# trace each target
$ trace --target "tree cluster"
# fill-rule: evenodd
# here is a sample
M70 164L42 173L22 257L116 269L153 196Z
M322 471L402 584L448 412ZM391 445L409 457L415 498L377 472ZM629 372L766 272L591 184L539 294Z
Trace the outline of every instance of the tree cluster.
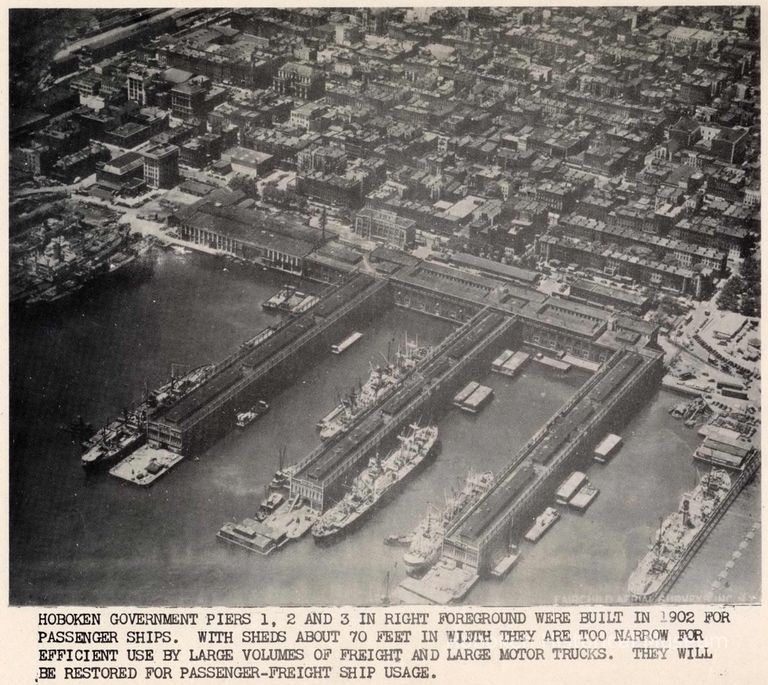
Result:
M737 312L747 316L760 316L760 261L750 254L745 259L742 265L740 274L731 276L724 286L717 300L717 305L720 309Z

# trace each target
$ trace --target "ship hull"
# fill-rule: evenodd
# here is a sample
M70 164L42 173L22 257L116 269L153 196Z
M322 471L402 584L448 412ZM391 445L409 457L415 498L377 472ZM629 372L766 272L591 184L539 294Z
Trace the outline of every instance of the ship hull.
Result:
M461 492L457 494L442 513L440 526L439 530L432 528L429 516L418 525L411 535L409 549L403 556L403 560L407 574L416 577L420 576L436 563L440 557L445 534L449 527L490 488L493 482L493 476L489 471L476 480L471 475L467 480Z
M716 478L716 490L707 497L704 492L703 482L692 492L683 496L679 510L669 515L662 523L658 539L642 559L628 580L628 590L630 601L638 603L654 601L664 589L670 578L704 529L707 521L726 497L731 487L731 479L725 471L713 472L704 478Z
M368 518L377 506L383 505L391 499L408 479L413 476L436 456L440 449L440 442L436 438L431 445L427 447L423 456L418 457L405 467L401 468L396 479L385 486L379 494L371 501L364 504L339 524L331 528L317 529L313 527L312 533L315 540L321 543L332 541L352 532Z
M111 451L96 458L87 460L84 458L81 459L81 465L86 469L95 469L99 467L105 466L129 454L143 445L146 441L146 435L141 433L121 446L115 451Z

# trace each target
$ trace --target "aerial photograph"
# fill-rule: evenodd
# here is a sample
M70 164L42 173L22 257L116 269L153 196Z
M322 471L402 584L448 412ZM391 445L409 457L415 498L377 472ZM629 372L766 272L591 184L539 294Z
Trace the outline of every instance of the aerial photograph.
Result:
M760 8L725 6L499 7L10 9L9 14L9 314L9 593L12 606L248 606L759 604L761 583Z

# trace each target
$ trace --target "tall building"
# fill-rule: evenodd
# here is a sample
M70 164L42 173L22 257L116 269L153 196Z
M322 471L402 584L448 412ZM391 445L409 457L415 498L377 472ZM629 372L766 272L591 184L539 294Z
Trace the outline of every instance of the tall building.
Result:
M407 249L413 246L415 239L415 221L406 217L402 217L391 211L366 207L356 214L354 232L364 238L383 242L387 245L401 249Z
M170 188L178 184L179 178L178 168L179 158L179 148L173 145L153 147L143 152L144 168L144 179L147 185L152 188Z
M203 76L197 76L183 83L177 85L171 89L171 111L173 116L181 119L186 120L206 114L205 109L206 96L210 88L210 80Z
M325 91L325 77L322 71L308 65L288 62L279 69L273 80L273 87L278 94L289 95L306 100L312 100L322 97Z

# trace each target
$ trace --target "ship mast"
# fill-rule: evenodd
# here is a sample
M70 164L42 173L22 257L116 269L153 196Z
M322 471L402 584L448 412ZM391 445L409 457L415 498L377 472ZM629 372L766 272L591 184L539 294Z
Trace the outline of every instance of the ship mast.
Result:
M381 599L383 606L389 606L390 602L389 591L390 573L388 570L385 577L384 592Z

